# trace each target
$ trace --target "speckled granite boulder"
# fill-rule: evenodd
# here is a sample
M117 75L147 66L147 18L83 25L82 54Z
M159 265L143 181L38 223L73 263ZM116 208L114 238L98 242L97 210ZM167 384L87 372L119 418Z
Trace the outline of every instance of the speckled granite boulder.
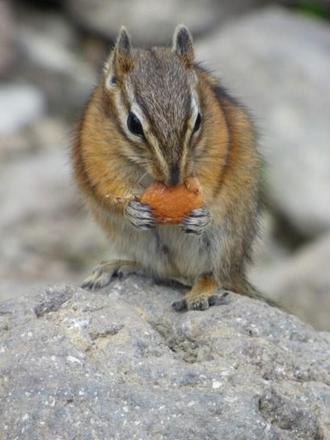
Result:
M157 285L143 278L132 277L115 283L102 291L93 294L72 286L54 286L33 297L27 297L0 305L0 425L1 439L103 439L204 439L263 440L328 439L330 435L330 334L317 332L294 317L256 301L230 294L227 303L204 312L174 313L169 305L183 293L177 288Z

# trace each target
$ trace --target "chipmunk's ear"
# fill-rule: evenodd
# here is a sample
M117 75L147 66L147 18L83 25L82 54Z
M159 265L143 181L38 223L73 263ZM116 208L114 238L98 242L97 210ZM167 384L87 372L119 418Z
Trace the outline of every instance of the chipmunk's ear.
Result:
M172 51L178 55L188 67L192 66L194 59L193 39L190 32L186 26L181 24L176 27L173 38L173 42Z
M116 43L112 51L109 59L105 66L106 80L106 85L108 88L114 85L119 78L126 73L132 68L133 64L131 53L131 39L129 34L126 28L122 26L118 35Z

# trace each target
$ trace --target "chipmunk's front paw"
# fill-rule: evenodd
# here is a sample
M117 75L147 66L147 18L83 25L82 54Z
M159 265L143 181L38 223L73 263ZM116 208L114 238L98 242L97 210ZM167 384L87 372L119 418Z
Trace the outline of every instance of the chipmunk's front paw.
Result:
M150 207L147 205L135 200L131 200L126 206L125 209L125 214L127 218L134 227L140 230L149 230L154 227L156 223Z
M187 233L195 234L200 235L209 224L211 219L209 210L205 207L201 207L203 208L198 208L193 210L189 215L184 218L181 224L182 229Z

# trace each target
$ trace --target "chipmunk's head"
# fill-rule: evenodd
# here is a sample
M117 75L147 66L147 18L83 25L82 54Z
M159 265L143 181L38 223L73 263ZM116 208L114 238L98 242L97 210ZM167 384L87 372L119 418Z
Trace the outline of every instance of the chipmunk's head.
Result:
M191 152L200 140L203 124L203 111L200 100L198 79L194 65L194 55L192 38L186 26L179 25L174 33L172 48L133 49L129 35L125 28L121 28L116 44L104 69L104 86L105 104L109 106L118 134L122 140L122 153L129 161L133 161L154 179L162 181L169 185L176 185L192 172Z

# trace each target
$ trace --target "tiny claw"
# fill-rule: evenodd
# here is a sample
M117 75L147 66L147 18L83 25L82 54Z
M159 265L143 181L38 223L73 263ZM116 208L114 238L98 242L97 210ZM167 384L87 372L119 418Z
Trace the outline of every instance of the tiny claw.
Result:
M183 300L176 301L172 303L172 307L175 311L180 312L186 310L187 310L187 303L185 299L181 299Z
M201 207L203 208L198 208L193 210L190 214L185 217L181 225L182 229L187 233L192 233L198 235L202 234L202 233L209 225L211 220L209 210L205 207Z
M192 303L193 304L188 305L188 309L193 310L202 310L200 311L207 310L209 307L209 303L208 298L202 298L198 300L197 301Z
M228 291L224 291L224 292L222 295L218 294L213 295L208 298L209 307L210 306L215 306L224 305L228 304L228 297L229 293Z
M149 205L140 202L136 200L132 200L126 205L125 209L125 213L128 219L133 226L138 229L143 230L147 230L155 227L155 220L151 209Z

